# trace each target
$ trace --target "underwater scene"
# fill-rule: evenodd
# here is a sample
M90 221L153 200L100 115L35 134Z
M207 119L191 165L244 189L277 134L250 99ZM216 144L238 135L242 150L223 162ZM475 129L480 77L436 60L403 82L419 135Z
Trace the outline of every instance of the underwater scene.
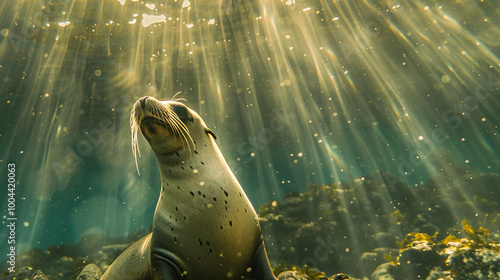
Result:
M403 0L399 1L299 0L0 0L0 175L0 274L2 279L104 279L194 279L198 280L243 279L267 280L342 279L398 280L403 279L500 279L500 2L496 0Z

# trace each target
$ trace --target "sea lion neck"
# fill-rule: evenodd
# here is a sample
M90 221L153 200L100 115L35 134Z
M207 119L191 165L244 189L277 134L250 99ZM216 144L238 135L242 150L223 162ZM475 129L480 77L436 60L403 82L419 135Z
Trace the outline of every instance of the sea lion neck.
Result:
M206 176L211 173L215 174L226 173L226 170L230 170L215 142L212 140L196 144L196 148L192 150L184 149L181 151L166 155L161 155L157 156L162 182L171 182L175 180L183 180L189 177L196 181L195 178L199 176L210 177L210 178L219 176ZM224 174L225 177L230 174Z

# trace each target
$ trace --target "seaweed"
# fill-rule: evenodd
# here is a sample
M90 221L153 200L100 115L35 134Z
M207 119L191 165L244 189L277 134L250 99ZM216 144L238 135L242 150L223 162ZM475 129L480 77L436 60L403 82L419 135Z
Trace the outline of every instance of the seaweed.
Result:
M464 248L477 249L485 248L490 249L497 249L496 242L488 238L490 231L480 224L485 224L488 216L486 213L483 223L479 222L477 226L473 227L464 219L462 222L462 230L455 229L456 231L465 233L466 238L459 239L455 236L451 234L449 235L443 240L440 242L446 245L453 245L460 249ZM493 219L489 226L491 227L495 223L496 219Z
M434 246L441 244L448 246L448 252L450 246L456 248L449 252L460 251L466 249L491 249L500 252L500 246L498 246L498 242L488 239L490 231L480 224L486 224L487 216L486 214L483 223L479 222L477 226L472 226L464 219L462 222L462 229L454 229L459 232L463 232L466 236L465 238L459 238L451 234L439 242L436 239L439 232L437 231L431 236L425 233L420 233L414 232L406 234L405 239L400 242L396 241L399 248L399 253L397 258L385 253L384 257L388 262L394 266L399 266L401 253L408 248L437 248ZM495 220L494 218L490 225L491 226L494 224Z
M390 264L394 266L399 266L400 264L398 260L399 260L399 255L396 259L389 254L384 254L384 258L389 261Z
M404 220L406 216L406 214L403 214L399 211L401 210L395 210L394 212L390 214L390 216L391 220L397 224L401 224Z
M436 243L436 238L439 232L440 231L436 231L433 236L431 236L425 233L418 233L414 232L406 234L405 238L404 240L400 242L396 241L397 244L400 249L401 250L407 248L412 247L417 243L424 243L428 245L435 245Z
M273 272L276 277L283 272L290 271L296 271L300 273L300 274L304 274L308 276L310 279L314 280L318 279L319 280L326 279L324 280L328 279L324 273L317 270L309 267L306 265L300 268L294 265L290 264L286 264L286 263L282 261L277 267L272 266L273 270Z
M492 248L489 244L489 239L488 241L486 237L489 235L489 230L481 226L481 223L477 224L479 225L475 227L470 226L465 219L462 222L463 231L468 237L469 242L467 242L467 246L474 249L479 248Z

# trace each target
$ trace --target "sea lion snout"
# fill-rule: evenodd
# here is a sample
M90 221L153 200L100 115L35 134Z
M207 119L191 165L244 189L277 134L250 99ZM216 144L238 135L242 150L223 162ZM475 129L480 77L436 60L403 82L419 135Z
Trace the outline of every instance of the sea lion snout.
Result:
M161 106L161 103L153 97L149 96L145 96L140 98L135 102L132 111L133 116L134 114L135 120L139 125L141 121L146 118L156 116L157 112L154 108L155 107Z
M160 101L150 96L146 96L138 99L133 106L131 118L132 143L134 156L140 155L137 135L140 130L154 151L158 155L170 155L185 148L189 153L194 147L194 143L192 139L190 130L186 124L193 124L194 120L193 116L188 108L183 104L172 100Z

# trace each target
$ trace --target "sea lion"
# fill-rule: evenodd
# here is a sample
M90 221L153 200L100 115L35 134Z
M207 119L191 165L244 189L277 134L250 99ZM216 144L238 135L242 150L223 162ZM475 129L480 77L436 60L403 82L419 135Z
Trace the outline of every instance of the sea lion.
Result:
M135 158L140 154L138 146L138 130L140 130L149 143L158 161L161 178L161 190L154 216L152 233L133 244L118 257L103 275L102 280L118 279L123 280L139 279L194 280L248 279L263 280L276 279L270 266L263 240L257 215L245 193L230 169L214 140L215 136L198 114L177 100L162 101L146 96L138 100L133 107L131 117L132 145Z

